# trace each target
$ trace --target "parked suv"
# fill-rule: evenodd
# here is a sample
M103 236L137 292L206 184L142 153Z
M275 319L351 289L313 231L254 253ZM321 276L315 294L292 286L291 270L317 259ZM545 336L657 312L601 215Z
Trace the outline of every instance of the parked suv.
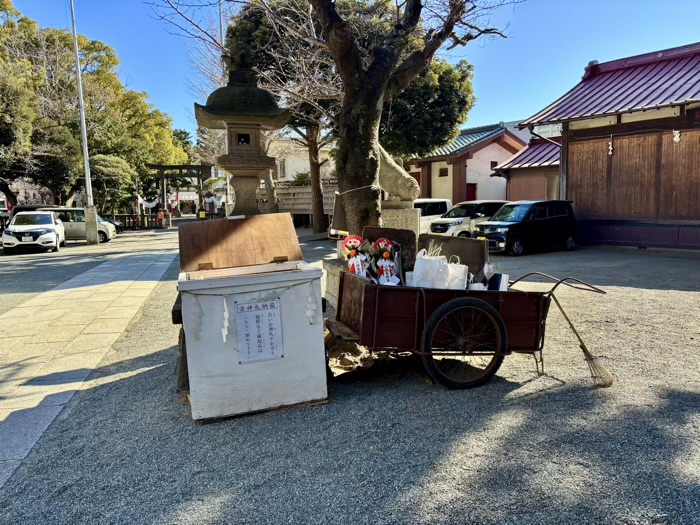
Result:
M6 255L14 253L16 249L26 247L48 249L58 252L61 246L65 246L65 234L64 227L54 211L27 211L17 213L2 234L2 244L3 250Z
M420 233L428 233L430 230L430 225L432 221L443 216L452 206L450 199L428 198L421 198L414 201L414 208L420 209L421 213L420 224Z
M86 240L85 212L84 208L70 208L50 205L42 207L42 210L51 210L57 213L65 228L65 236L66 240ZM108 242L117 236L116 227L98 216L97 223L99 242L102 243Z
M507 201L485 200L479 201L470 201L458 203L440 218L432 221L430 227L430 233L452 236L472 237L476 230L476 225L482 222L486 221L504 205Z
M575 250L577 241L577 230L575 217L570 202L561 200L548 200L546 201L519 201L506 204L488 221L481 223L478 227L479 236L487 237L489 244L489 248L493 251L506 251L509 255L518 256L528 251L562 246L569 250Z

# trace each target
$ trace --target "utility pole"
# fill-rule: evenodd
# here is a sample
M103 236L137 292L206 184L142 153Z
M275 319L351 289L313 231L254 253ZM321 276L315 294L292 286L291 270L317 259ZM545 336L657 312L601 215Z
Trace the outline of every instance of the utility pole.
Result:
M84 104L83 97L81 73L74 5L74 0L70 0L71 8L74 49L76 61L76 69L78 90L82 147L84 163L85 179L85 184L87 203L85 208L86 236L87 244L98 244L99 241L97 227L97 214L93 199L86 130Z
M222 0L219 0L219 11L220 33L220 37L221 47L223 48L225 47L224 26L223 15Z

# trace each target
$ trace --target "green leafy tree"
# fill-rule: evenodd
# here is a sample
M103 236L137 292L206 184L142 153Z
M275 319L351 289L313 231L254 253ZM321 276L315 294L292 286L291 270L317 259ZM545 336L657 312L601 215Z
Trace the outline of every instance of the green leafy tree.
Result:
M91 172L95 201L95 205L101 213L118 209L129 201L133 192L134 183L137 173L125 160L117 156L103 155L97 155L90 158Z
M33 168L29 156L31 149L32 125L37 113L37 105L35 93L36 81L31 65L27 60L15 60L6 48L5 44L13 39L20 31L35 30L34 26L20 16L9 0L0 0L0 191L4 193L13 206L18 202L10 185Z
M475 100L471 82L474 68L464 60L453 66L442 60L436 60L425 70L403 91L397 96L385 102L379 132L381 144L392 154L404 157L426 155L435 149L448 143L458 135L460 125L465 122Z
M62 29L39 29L36 24L16 11L9 0L0 0L0 143L0 189L13 201L10 184L19 178L26 177L51 190L57 202L63 203L84 183L82 153L80 144L79 115L72 34ZM187 163L187 154L174 139L171 119L148 102L148 94L127 90L116 73L119 62L114 49L102 42L79 35L78 42L83 82L89 152L97 159L102 155L121 159L127 169L121 171L147 178L149 163ZM105 179L106 183L120 179ZM110 205L119 201L112 198ZM98 165L98 172L105 167Z

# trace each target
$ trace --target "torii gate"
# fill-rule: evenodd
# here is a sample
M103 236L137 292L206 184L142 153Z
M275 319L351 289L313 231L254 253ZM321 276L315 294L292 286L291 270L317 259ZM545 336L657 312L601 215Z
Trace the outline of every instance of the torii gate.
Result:
M152 175L161 179L160 184L160 188L163 201L163 206L165 206L165 198L167 194L167 179L197 179L197 191L199 196L200 204L203 202L202 187L202 182L213 176L212 175L213 166L208 164L192 165L169 165L147 164L147 168L153 173Z

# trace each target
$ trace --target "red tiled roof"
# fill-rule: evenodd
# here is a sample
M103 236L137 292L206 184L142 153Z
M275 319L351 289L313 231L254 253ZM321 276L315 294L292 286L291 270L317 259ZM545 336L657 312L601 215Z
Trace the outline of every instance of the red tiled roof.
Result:
M520 168L532 168L557 166L559 165L561 146L545 141L535 141L521 150L505 162L494 168L494 172L498 172Z
M520 123L520 127L560 122L675 106L696 102L700 102L700 43L599 64L594 61L587 66L582 81L570 91L552 104L532 117Z

